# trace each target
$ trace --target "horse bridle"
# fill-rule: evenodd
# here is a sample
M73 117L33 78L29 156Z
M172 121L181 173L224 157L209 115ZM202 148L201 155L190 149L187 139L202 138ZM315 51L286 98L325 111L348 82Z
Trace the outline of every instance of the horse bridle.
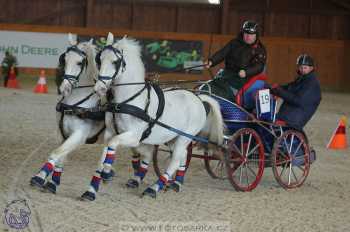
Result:
M77 76L64 74L63 79L68 81L74 89L75 86L76 88L77 83L79 80L81 74L85 67L87 67L88 63L87 58L87 54L83 51L79 49L76 45L75 45L68 48L65 53L63 53L60 57L60 64L65 65L65 57L66 53L70 52L70 51L74 52L83 57L82 63L81 65L81 69L78 75Z
M125 70L125 68L126 64L123 55L122 51L118 50L118 49L113 47L112 45L109 45L105 47L97 54L96 58L96 62L99 67L101 64L101 59L100 57L102 52L106 50L111 50L115 55L118 58L117 61L113 62L115 66L115 70L114 74L110 77L111 76L103 76L99 75L98 78L105 86L106 84L105 80L115 80L115 79L118 74L120 70L121 67L122 69L122 74Z

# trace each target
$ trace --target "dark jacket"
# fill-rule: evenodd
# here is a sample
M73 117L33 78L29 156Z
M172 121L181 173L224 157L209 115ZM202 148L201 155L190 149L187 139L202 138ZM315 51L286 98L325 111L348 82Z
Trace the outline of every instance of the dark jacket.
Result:
M284 86L272 89L271 92L276 95L282 98L284 101L277 115L277 118L286 121L288 125L301 130L311 118L315 112L318 107L321 100L321 93L319 80L316 76L315 71L303 76L298 76L296 80Z
M247 80L251 77L261 73L264 69L266 62L266 49L257 37L256 43L252 45L246 44L243 40L243 35L241 32L238 37L232 40L228 43L221 49L214 54L209 60L212 61L212 66L214 66L225 60L225 69L227 69L238 74L239 70L245 70L247 76Z
M15 67L15 71L17 76L17 68L16 70L17 61L16 57L10 54L11 55L6 55L3 60L1 64L2 68L2 72L4 75L8 75L10 71L11 67Z

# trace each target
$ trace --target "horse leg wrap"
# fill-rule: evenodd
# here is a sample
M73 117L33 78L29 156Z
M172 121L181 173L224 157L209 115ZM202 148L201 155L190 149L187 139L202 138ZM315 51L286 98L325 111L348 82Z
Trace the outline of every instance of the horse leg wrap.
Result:
M184 181L184 177L186 169L186 166L182 166L177 170L176 174L175 179L168 187L176 192L180 192L181 191L181 187Z
M186 172L186 166L181 166L177 171L176 173L175 180L176 181L182 184L183 184L184 180L185 170Z
M132 157L132 161L130 162L132 162L132 166L134 171L135 176L138 171L140 166L140 156L138 153L137 155L133 155Z
M52 172L54 168L54 163L50 161L49 161L45 163L38 174L38 176L44 179L46 179L47 176L52 173Z
M140 180L141 181L143 180L148 170L148 166L149 164L143 161L142 160L141 164L138 169L136 173L135 172L135 177L138 177Z
M168 182L169 178L169 176L166 172L164 175L160 176L158 180L157 181L154 186L156 191L158 192L159 191L163 189L164 189L164 188Z
M30 183L32 186L36 186L41 188L44 187L47 176L53 171L54 167L54 162L53 162L47 161L49 162L46 162L37 174L31 178Z
M141 166L140 164L137 170L135 170L134 177L131 179L129 179L126 185L130 188L137 188L144 178L148 170L148 163L142 161Z
M50 192L55 194L57 190L57 186L60 185L60 181L61 175L63 171L63 168L57 167L55 167L53 172L52 175L52 181L48 181L43 188Z
M59 185L60 185L61 176L63 171L63 168L59 168L57 167L55 168L54 169L54 170L52 174L52 180L54 184L58 186Z
M105 159L103 163L104 167L102 171L101 176L103 179L103 180L107 181L111 180L114 175L114 171L112 169L112 165L115 159L115 150L111 149L113 148L108 147L107 152Z
M91 182L90 183L90 187L89 191L94 193L98 192L101 179L101 177L98 171L96 171L96 173L92 178Z

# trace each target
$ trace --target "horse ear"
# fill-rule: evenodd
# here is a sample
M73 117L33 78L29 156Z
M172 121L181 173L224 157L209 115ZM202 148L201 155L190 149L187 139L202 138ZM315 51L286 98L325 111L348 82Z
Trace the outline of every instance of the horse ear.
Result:
M73 46L77 44L77 43L76 39L73 38L73 34L69 33L68 36L68 40L71 46Z
M126 39L128 36L129 35L125 35L124 34L123 39Z
M88 43L91 45L93 44L93 40L95 39L91 38Z
M112 45L114 41L114 37L112 33L110 32L109 31L107 38L106 45Z

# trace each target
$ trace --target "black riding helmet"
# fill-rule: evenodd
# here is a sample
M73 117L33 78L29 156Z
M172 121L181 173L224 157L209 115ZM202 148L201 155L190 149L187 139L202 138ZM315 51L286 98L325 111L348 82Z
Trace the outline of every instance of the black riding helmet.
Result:
M242 32L249 34L258 34L258 24L256 22L248 20L249 21L245 21L242 26Z
M314 61L312 57L306 54L301 54L297 59L296 65L297 64L299 66L301 65L314 66Z

